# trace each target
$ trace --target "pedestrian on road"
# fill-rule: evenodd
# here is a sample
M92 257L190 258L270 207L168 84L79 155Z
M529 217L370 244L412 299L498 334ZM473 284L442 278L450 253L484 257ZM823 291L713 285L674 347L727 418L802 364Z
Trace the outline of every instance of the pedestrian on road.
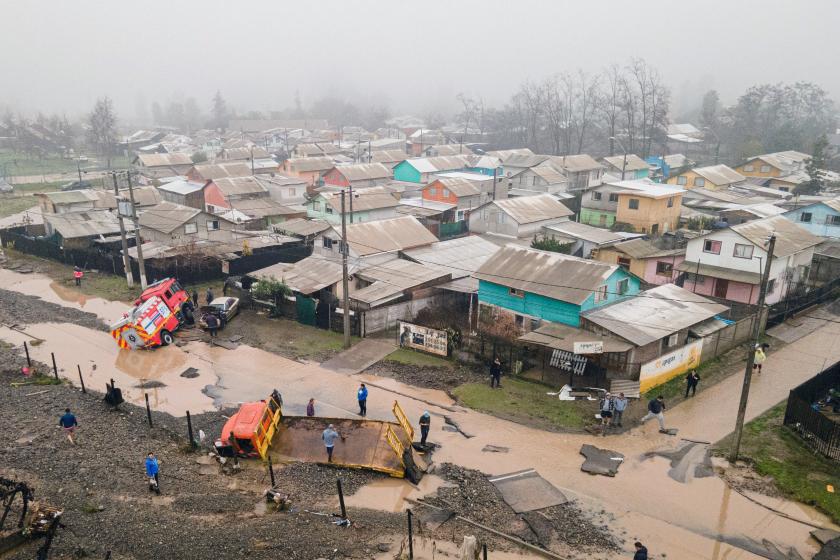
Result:
M198 300L198 294L197 290L194 289L192 292L191 299L192 299L193 307L198 310L198 304L197 306Z
M500 388L501 367L501 363L498 357L495 357L493 362L490 367L491 379L491 388L495 387Z
M71 444L75 444L74 435L75 430L78 425L76 417L72 414L70 409L66 407L64 415L61 416L59 420L59 424L63 430L68 440Z
M628 400L622 391L618 396L614 398L613 416L612 421L614 426L622 427L622 417L625 410L628 404Z
M700 380L700 376L697 374L696 370L691 370L686 378L687 386L686 384L685 398L688 398L689 394L689 391L691 391L691 397L695 396L697 386Z
M205 297L206 303L208 305L210 305L214 298L214 295L212 289L208 287Z
M315 415L315 400L314 398L310 398L308 403L306 407L306 413L307 417L314 417Z
M338 433L335 429L333 424L329 424L329 426L323 431L322 436L326 449L328 457L328 462L332 462L333 452L336 439L340 437Z
M760 374L762 370L762 365L766 358L765 347L766 349L767 345L756 345L754 357L753 371Z
M421 439L420 441L421 445L425 445L429 433L430 427L430 423L431 419L429 411L424 411L420 418L419 422L421 434Z
M663 412L665 408L664 398L660 395L654 399L651 399L648 404L648 412L645 416L641 418L641 423L644 423L648 420L655 417L658 420L660 428L660 432L665 432L664 416Z
M610 393L606 393L600 404L600 412L602 428L602 433L605 437L606 432L610 425L613 414L614 404L612 396Z
M634 555L633 560L648 560L648 551L646 547L642 543L638 541L634 543L635 551Z
M211 340L215 338L217 334L217 330L219 326L219 321L217 317L212 313L207 313L205 316L205 322L207 326L208 330L210 334Z
M359 415L365 418L366 414L366 403L368 395L368 391L364 383L361 383L359 388L357 392L357 398L360 410Z
M76 287L77 286L81 286L81 282L84 275L83 271L78 267L74 267L73 275L74 277Z
M153 491L160 496L159 477L159 462L154 453L153 452L149 452L145 461L145 467L146 475L149 481L149 492Z
M227 296L228 287L228 283L226 279L223 283L223 296Z

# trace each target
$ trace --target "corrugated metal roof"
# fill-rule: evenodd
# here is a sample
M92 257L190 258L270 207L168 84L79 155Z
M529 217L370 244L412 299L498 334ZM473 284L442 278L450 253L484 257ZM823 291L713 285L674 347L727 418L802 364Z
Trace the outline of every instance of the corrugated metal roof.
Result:
M393 252L432 244L439 240L413 216L402 217L347 225L347 241L353 251L358 255L363 256L386 252Z
M732 226L731 229L760 247L764 247L771 233L776 233L776 242L774 250L774 257L784 257L817 245L822 242L823 238L816 236L782 216L774 216L767 218L748 222Z
M824 204L830 208L835 211L840 212L840 198L836 198L824 201L823 200L823 205Z
M729 308L672 284L665 284L641 293L635 297L598 308L581 314L588 320L629 341L638 346L643 346L713 317L728 310Z
M451 273L453 278L465 277L475 272L493 255L500 250L499 246L478 236L467 236L434 243L426 247L410 249L403 252L406 257L424 264L431 264L446 269Z
M490 202L512 217L518 224L526 224L551 219L567 217L573 215L572 211L550 194L539 194L541 195L503 199Z
M500 158L506 168L534 168L543 164L551 157L547 155L537 155L532 153L528 150L529 153L513 153ZM496 154L499 152L489 152L489 154Z
M437 280L450 280L450 272L434 265L422 264L407 260L396 258L387 262L368 267L364 267L357 272L356 276L367 281L381 281L397 286L402 289L408 289Z
M437 156L470 155L474 153L467 146L458 144L436 144L426 148L427 152L429 150Z
M503 248L487 260L475 274L476 278L548 297L554 299L580 305L612 274L618 269L618 265L609 265L601 262L582 259L559 253L540 251L522 247L508 246Z
M225 197L248 195L254 194L259 195L267 195L268 191L261 183L252 176L243 176L241 177L230 177L214 179L213 182L221 191Z
M702 136L702 132L698 128L692 124L688 123L674 123L668 125L667 130L667 134L671 135L675 135L680 134L691 136Z
M350 182L355 181L383 179L390 178L392 174L391 170L381 163L363 163L359 164L340 165L335 167L336 171L342 175Z
M269 158L270 155L265 148L257 146L245 147L227 148L222 151L223 160L244 160Z
M396 163L408 159L408 155L404 151L397 149L392 149L390 150L384 150L372 151L370 154L370 161L376 163Z
M582 223L570 221L565 221L545 226L544 229L567 235L574 238L580 239L600 245L621 242L624 238L611 231Z
M169 233L202 212L197 209L169 202L162 202L142 212L138 219L140 226L162 232Z
M757 160L761 160L770 165L784 172L790 172L803 168L806 160L811 159L811 155L800 152L791 150L759 155L748 158L746 164Z
M366 287L358 290L350 294L350 299L361 302L373 307L395 300L404 295L404 291L399 287L389 283L381 281L378 281Z
M298 172L327 171L336 165L330 157L300 157L298 158L290 158L286 162L291 170Z
M424 158L418 158L408 159L401 163L410 165L421 173L432 173L462 169L468 166L468 157L463 156L444 156Z
M46 213L42 215L46 222L65 239L81 238L95 236L105 236L120 233L119 220L115 213L109 210L89 210L56 214Z
M176 180L156 187L160 190L170 192L181 195L185 195L202 190L206 184L198 182L193 182L186 180Z
M395 207L399 205L398 199L392 194L388 192L365 192L367 189L353 192L352 208L354 213L358 212ZM341 192L322 192L318 195L325 200L335 212L341 214ZM345 208L346 212L350 212L350 198L346 195L345 202Z
M487 152L487 154L493 156L498 157L506 164L509 159L513 156L518 156L523 155L530 156L535 155L533 151L528 148L519 148L515 149L499 150Z
M554 167L562 171L566 170L572 172L591 171L602 167L596 160L587 154L575 154L577 155L559 156L552 156L548 159Z
M747 179L742 175L726 165L721 164L712 166L693 168L694 172L715 185L720 186L743 182Z
M604 346L604 353L621 353L629 351L633 346L626 342L608 335L602 335L583 330L567 325L559 323L546 323L535 330L522 336L518 340L523 342L540 345L569 352L574 352L574 342L585 342L602 341Z
M247 274L257 279L269 279L282 280L291 290L304 294L311 294L341 281L342 277L342 263L315 256L309 256L294 264L284 263L279 263ZM348 271L351 275L355 270L352 265Z
M154 153L156 154L139 154L136 159L140 162L143 167L164 167L178 165L192 165L192 161L189 155L184 153L172 153L160 154Z
M439 184L445 187L457 197L465 197L478 195L482 192L473 182L467 179L451 177L447 177L445 178L440 178L433 182L428 186Z
M665 249L658 247L650 241L642 238L637 238L615 244L612 248L625 254L633 258L638 259L685 254L685 248L675 249Z
M648 169L650 168L649 164L635 154L626 154L626 165L625 162L625 157L624 154L605 157L602 159L620 172L623 168L626 171L632 171Z
M549 184L559 184L568 182L568 178L562 173L553 167L547 165L545 166L532 167L531 171Z
M315 235L332 227L329 223L319 220L297 219L291 219L278 224L274 224L273 229L279 232L306 237L311 235Z
M239 162L229 162L231 163L209 164L205 164L195 165L193 169L194 173L204 180L212 180L230 177L240 177L252 175L251 168L247 163Z
M705 276L756 285L760 284L761 280L761 274L754 272L749 272L740 270L694 262L684 261L674 267L677 271Z
M295 209L281 204L269 198L263 197L249 199L235 200L231 201L231 206L236 210L244 214L253 219L262 218L269 216L294 215L305 215L305 210Z
M815 247L815 254L817 254L836 259L840 259L840 240L827 240Z

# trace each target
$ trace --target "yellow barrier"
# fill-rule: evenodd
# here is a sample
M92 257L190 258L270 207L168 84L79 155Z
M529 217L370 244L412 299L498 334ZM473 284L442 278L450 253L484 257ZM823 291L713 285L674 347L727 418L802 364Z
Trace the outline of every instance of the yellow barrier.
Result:
M397 420L404 430L406 434L407 438L409 442L413 442L414 438L414 430L405 413L397 401L395 400L392 410Z

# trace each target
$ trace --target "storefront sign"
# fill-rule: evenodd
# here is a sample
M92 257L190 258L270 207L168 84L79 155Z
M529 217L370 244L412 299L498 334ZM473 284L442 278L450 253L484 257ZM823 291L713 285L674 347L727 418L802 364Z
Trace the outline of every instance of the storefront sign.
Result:
M698 340L681 348L642 365L640 372L640 389L642 393L673 378L699 366L702 349L703 341Z
M575 354L603 354L603 341L594 341L590 342L573 342L573 349Z

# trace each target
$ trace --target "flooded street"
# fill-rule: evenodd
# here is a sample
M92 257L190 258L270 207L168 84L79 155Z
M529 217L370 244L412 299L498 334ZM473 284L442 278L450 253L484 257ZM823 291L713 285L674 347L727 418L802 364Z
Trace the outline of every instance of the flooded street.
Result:
M680 436L714 443L732 430L742 377L735 375L666 413L667 426L680 430L676 438L659 434L653 422L619 436L600 437L546 432L459 407L442 391L423 389L371 375L345 376L311 363L300 363L244 344L232 351L198 342L146 351L120 350L108 333L68 324L43 323L24 326L21 332L5 327L0 328L0 339L17 345L40 338L43 342L31 347L32 357L48 364L54 351L62 375L78 385L77 362L81 367L87 387L102 391L107 381L113 377L127 401L141 406L146 392L154 408L177 416L264 398L276 387L284 397L284 412L303 416L308 399L315 396L317 416L357 419L356 390L361 380L369 385L368 419L394 420L390 408L397 399L413 423L425 409L432 413L431 441L440 445L434 456L435 463L450 462L494 475L532 468L586 509L610 511L616 518L613 530L630 542L637 538L654 544L671 558L735 560L761 558L761 540L768 540L780 548L794 548L807 559L819 549L809 534L811 527L780 516L730 490L719 477L694 478L683 484L668 476L668 459L644 457L649 452L678 445ZM840 357L840 347L834 344L840 330L837 323L829 323L801 340L771 354L761 375L754 377L748 419L782 400L793 387ZM52 287L48 279L2 271L0 280L12 282L9 288L104 316L125 308L125 303L84 300ZM403 480L385 480L367 486L352 497L352 505L397 512L405 506L402 498L433 492L442 481L430 476L416 489ZM614 479L582 473L580 445L588 443L620 452L627 458ZM812 509L783 500L759 496L760 502L804 521L829 526L825 517ZM442 429L445 415L454 419L471 438ZM481 451L486 444L511 448L509 453L490 453ZM163 385L150 390L136 387L151 380ZM192 367L198 375L191 378L180 375Z

